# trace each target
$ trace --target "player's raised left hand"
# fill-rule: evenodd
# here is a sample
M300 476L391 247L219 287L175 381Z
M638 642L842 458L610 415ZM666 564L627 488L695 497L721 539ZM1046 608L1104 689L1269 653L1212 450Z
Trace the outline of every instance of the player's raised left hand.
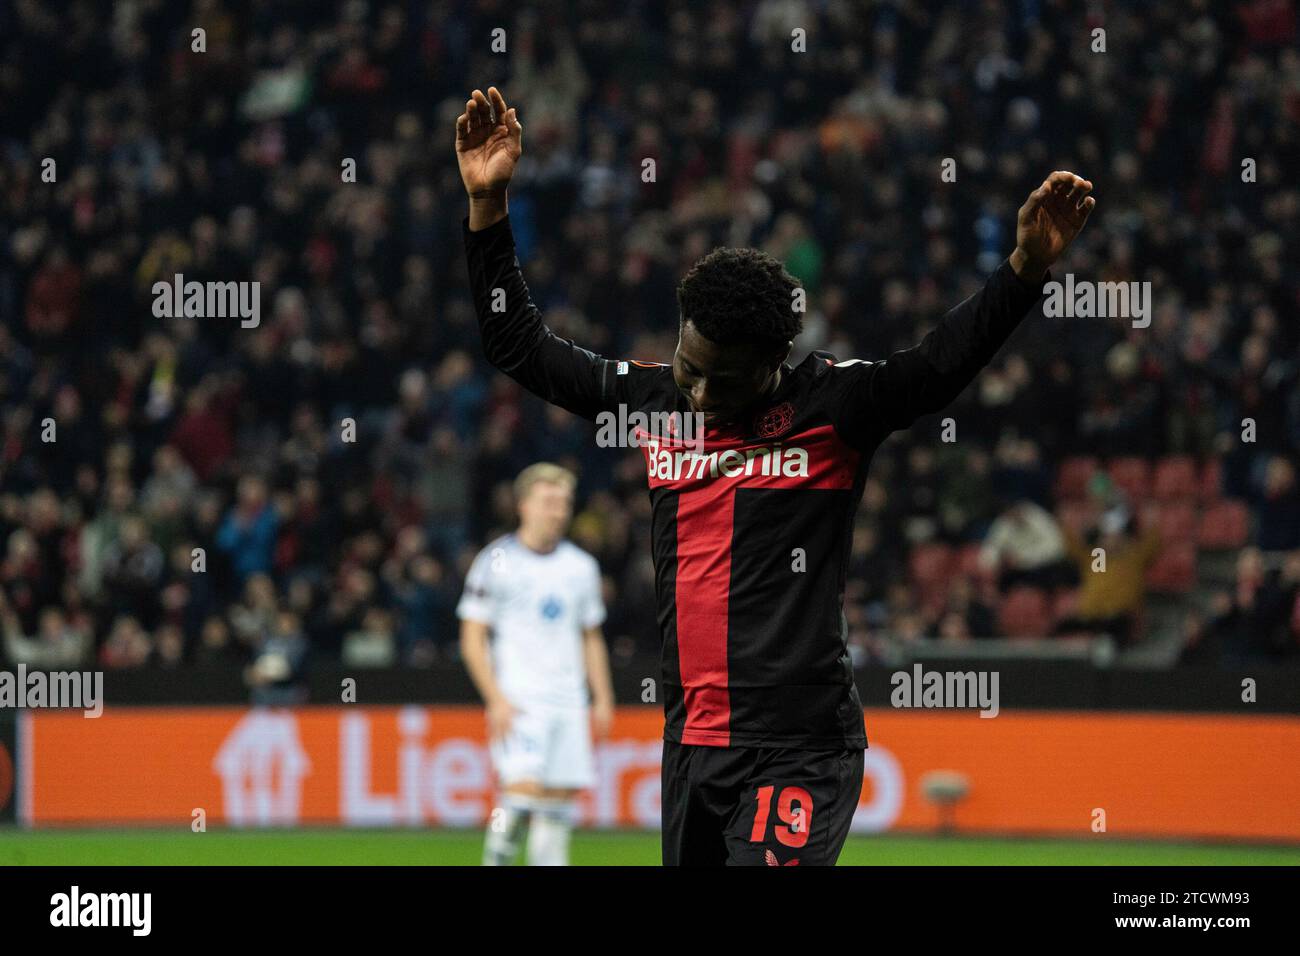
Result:
M1071 172L1058 170L1053 172L1030 195L1018 212L1017 229L1017 246L1010 259L1012 267L1021 278L1035 282L1040 281L1044 273L1063 253L1083 227L1096 203L1095 198L1088 195L1094 186L1091 182Z

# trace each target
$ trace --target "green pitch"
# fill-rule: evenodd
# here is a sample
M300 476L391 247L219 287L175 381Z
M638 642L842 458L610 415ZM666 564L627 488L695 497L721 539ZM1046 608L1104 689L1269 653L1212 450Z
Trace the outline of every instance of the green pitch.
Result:
M239 865L286 864L309 865L478 865L481 852L482 833L467 831L384 831L344 830L167 832L154 830L121 831L28 831L0 828L0 865ZM840 859L842 865L1300 865L1300 847L1261 847L1230 845L1196 845L1129 842L1103 836L1087 841L1002 839L889 835L851 837ZM659 865L659 834L643 832L575 833L571 856L574 865Z

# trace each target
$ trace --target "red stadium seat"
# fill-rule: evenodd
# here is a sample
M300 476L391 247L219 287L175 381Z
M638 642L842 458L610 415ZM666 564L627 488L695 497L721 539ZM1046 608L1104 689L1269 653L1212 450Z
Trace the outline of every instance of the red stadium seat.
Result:
M981 545L977 543L971 543L962 546L956 554L956 572L964 577L975 578L985 573L979 563L979 557L981 550Z
M1141 457L1123 457L1114 459L1106 470L1114 484L1124 492L1132 503L1138 503L1149 497L1151 482L1151 471L1149 463Z
M1196 542L1198 538L1197 508L1190 502L1174 501L1158 505L1156 525L1162 541L1166 545L1183 542Z
M1081 536L1096 518L1096 506L1092 501L1082 498L1060 501L1056 509L1055 516L1061 526L1068 529Z
M1199 494L1202 502L1207 503L1217 502L1222 497L1222 463L1216 458L1206 461L1201 470L1199 482Z
M1161 501L1195 498L1200 490L1195 461L1191 456L1179 455L1162 458L1155 468L1154 483L1154 496Z
M1196 546L1189 542L1179 542L1163 547L1155 562L1147 569L1146 582L1151 591L1164 594L1185 594L1191 591L1196 583Z
M918 608L927 619L937 620L947 605L949 593L946 581L936 581L918 587L915 597Z
M1250 525L1250 512L1243 502L1233 499L1223 499L1208 506L1201 516L1197 539L1200 547L1209 550L1223 550L1236 549L1245 545L1249 539Z
M957 564L957 555L952 547L940 543L921 544L913 549L909 558L910 569L914 587L914 595L921 610L929 616L940 614L947 600L949 583Z
M1059 589L1051 600L1051 614L1054 622L1058 622L1073 615L1077 609L1079 592L1077 588Z
M924 588L937 583L942 584L953 571L955 560L953 549L948 545L940 543L929 543L919 545L912 549L909 559L909 568L912 579L916 585Z
M1045 637L1050 633L1052 620L1047 598L1042 590L1029 587L1017 587L1010 590L999 606L998 613L999 633L1009 637Z
M1148 501L1141 504L1137 510L1139 529L1146 530L1158 526L1161 509L1160 503L1154 501Z
M1098 459L1091 456L1076 456L1064 460L1058 471L1054 489L1054 496L1057 500L1083 497L1086 493L1088 482L1099 467Z

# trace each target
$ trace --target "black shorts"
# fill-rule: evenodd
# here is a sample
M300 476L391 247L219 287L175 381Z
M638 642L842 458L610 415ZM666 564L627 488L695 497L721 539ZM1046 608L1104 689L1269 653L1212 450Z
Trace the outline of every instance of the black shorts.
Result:
M764 865L834 865L845 842L862 790L864 757L862 749L826 751L741 747L723 748L664 742L662 768L663 863L667 866Z

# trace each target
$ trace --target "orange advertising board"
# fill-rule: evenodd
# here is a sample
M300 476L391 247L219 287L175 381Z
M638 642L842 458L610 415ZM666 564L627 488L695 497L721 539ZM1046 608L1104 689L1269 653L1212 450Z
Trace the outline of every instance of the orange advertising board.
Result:
M472 707L328 707L275 710L240 708L118 708L87 720L79 712L33 711L19 715L18 818L30 825L145 824L186 827L201 809L209 825L478 826L491 813L493 794L482 712ZM866 778L853 829L863 832L931 829L939 813L925 798L921 781L931 770L957 771L970 785L953 818L958 831L1089 836L1100 816L1111 835L1300 841L1300 717L1114 713L1006 712L987 720L974 713L867 710ZM659 822L659 765L662 715L653 708L621 708L610 739L597 746L598 783L581 804L583 825L657 827Z

